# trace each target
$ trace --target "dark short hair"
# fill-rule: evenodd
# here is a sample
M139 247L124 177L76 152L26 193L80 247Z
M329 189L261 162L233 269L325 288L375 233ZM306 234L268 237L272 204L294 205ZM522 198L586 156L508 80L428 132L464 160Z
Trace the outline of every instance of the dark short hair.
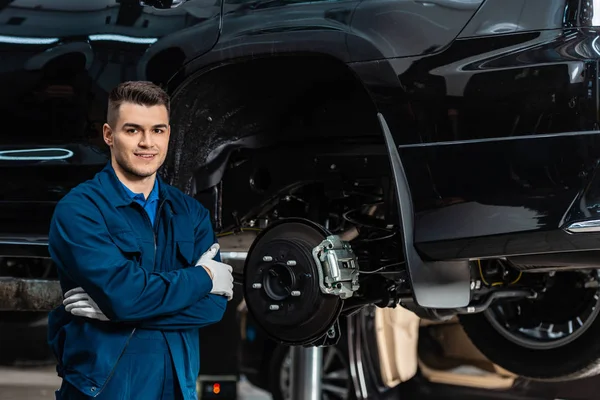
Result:
M166 107L168 114L170 111L170 100L169 96L164 90L154 83L146 81L129 81L121 83L110 92L109 97L107 115L107 123L114 128L114 125L117 121L121 104L127 102L145 106L149 106L162 105Z

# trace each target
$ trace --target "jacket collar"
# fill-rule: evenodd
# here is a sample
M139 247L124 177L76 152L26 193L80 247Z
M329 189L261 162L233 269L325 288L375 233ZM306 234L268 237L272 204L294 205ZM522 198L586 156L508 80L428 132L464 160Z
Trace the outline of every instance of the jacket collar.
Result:
M110 160L108 162L99 175L100 183L105 192L112 200L114 206L118 207L130 205L134 200L127 192L121 181L118 179ZM158 182L159 191L158 195L160 200L170 200L169 193L164 182L161 177L157 173L156 178Z
M129 197L136 201L140 201L146 203L151 203L159 200L159 189L160 183L158 179L155 179L155 183L152 189L147 198L145 198L143 193L136 193L129 189L126 185L121 182L121 184L127 193Z

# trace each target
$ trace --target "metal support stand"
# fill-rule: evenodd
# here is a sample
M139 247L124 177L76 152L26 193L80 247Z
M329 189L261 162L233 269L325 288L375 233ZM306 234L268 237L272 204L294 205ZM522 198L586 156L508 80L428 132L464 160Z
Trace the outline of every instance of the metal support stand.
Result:
M322 373L323 351L323 347L308 347L296 346L291 348L292 363L291 368L290 390L291 400L321 400L322 384Z

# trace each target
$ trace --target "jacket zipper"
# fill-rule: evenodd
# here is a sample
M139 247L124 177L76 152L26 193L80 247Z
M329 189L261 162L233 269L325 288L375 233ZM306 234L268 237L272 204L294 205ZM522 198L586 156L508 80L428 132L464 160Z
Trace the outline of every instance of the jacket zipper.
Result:
M125 345L120 353L118 358L112 368L106 381L100 390L91 397L95 397L94 398L100 395L107 385L112 377L117 366L124 353L127 348L130 341L137 328L133 328L127 340ZM152 223L149 217L144 209L142 208L142 212L149 224L153 233L154 249L153 262L153 266L155 262L157 246L156 241L156 230L152 227ZM164 200L162 200L157 210L156 214L158 218L157 227L158 228L160 221L160 212L164 203Z
M162 200L159 205L157 209L156 216L158 219L156 229L152 226L152 222L149 217L147 213L143 207L137 203L135 207L139 208L148 224L153 235L154 252L153 255L153 267L156 261L156 255L157 247L156 238L157 230L161 220L160 215L161 210L165 200Z
M160 214L162 207L164 203L164 200L162 200L159 205L156 212L156 218L158 219L156 227L156 230L152 225L152 223L147 213L143 208L144 207L139 206L153 234L154 251L153 258L153 267L155 266L157 245L156 240L157 231L161 221Z
M157 221L156 228L152 227L154 240L154 259L155 259L156 255L157 244L156 243L156 237L158 229L160 225L161 219L160 217L162 208L165 201L163 198L159 204L158 209L157 207L156 215ZM154 260L153 265L155 268L155 260ZM148 216L148 220L149 222L149 218ZM152 225L151 222L150 225Z

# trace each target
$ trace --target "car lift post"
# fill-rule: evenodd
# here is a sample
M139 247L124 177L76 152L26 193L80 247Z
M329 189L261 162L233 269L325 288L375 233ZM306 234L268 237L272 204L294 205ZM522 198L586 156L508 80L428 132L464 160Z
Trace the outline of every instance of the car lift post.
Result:
M323 349L319 346L306 347L300 346L293 346L291 349L291 365L290 388L291 400L321 400L322 384L321 376L322 374L322 367Z

